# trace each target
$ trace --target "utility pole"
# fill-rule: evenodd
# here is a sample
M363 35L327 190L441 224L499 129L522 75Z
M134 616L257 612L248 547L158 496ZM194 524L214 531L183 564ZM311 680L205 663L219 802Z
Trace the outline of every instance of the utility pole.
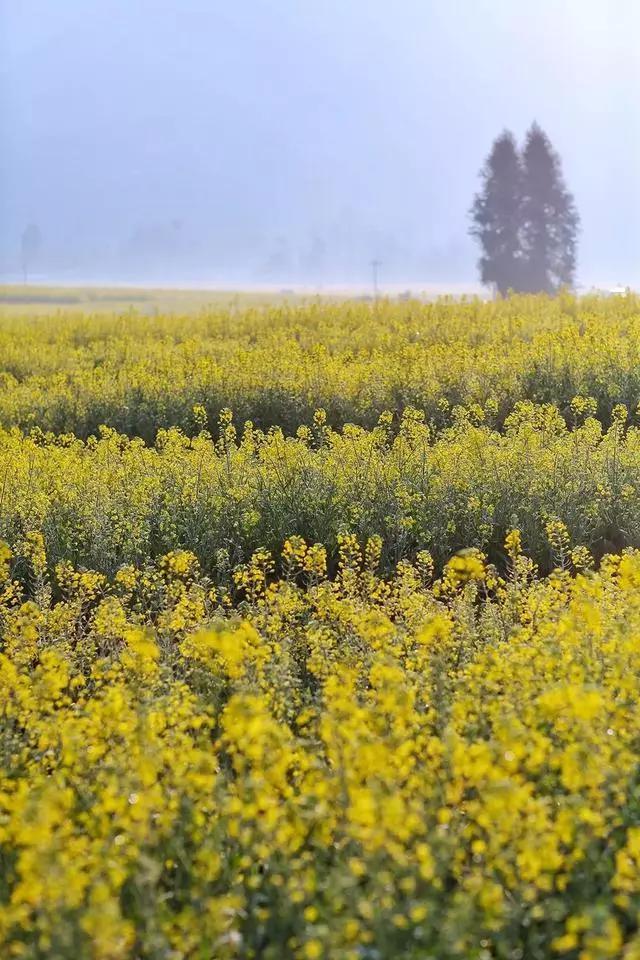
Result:
M382 261L377 259L373 259L369 262L372 268L373 279L373 283L374 301L378 301L378 268L382 265Z

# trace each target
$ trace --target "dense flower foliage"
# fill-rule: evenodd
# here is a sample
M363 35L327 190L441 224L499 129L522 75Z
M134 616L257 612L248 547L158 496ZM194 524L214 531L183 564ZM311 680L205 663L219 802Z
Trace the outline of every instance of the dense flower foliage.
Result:
M371 428L386 409L397 415L407 406L418 408L435 428L451 424L453 407L479 405L491 426L499 426L518 401L553 402L563 411L574 396L594 396L600 418L607 421L615 404L622 401L632 411L640 401L640 301L635 295L608 299L523 297L493 303L452 301L317 304L231 311L214 308L192 316L72 313L32 317L0 315L0 425L30 427L87 437L105 423L122 433L152 441L159 429L177 425L187 434L199 428L199 407L213 428L222 409L231 407L239 427L247 419L263 430L279 425L288 436L302 423L310 423L315 409L325 409L330 426L341 427L346 421Z
M123 565L112 579L61 562L50 581L41 536L29 535L18 558L3 546L0 780L0 939L6 957L389 958L579 957L583 960L639 956L640 858L638 735L640 728L640 554L608 557L595 574L583 549L542 581L522 551L520 531L511 531L504 546L510 560L502 577L475 550L456 556L433 583L431 557L425 553L384 579L377 572L381 543L342 536L337 576L327 580L325 548L292 537L285 545L283 579L271 580L272 557L263 550L233 576L245 599L234 612L228 594L202 575L194 554L177 550L139 569ZM31 600L12 575L21 563L29 565ZM556 524L549 539L566 541L566 531Z
M30 960L219 960L640 960L640 551L639 303L631 296L611 300L519 298L503 303L318 305L177 318L103 315L0 320L0 846L0 956Z
M420 411L409 408L395 425L388 414L371 430L347 425L337 432L327 426L323 410L289 439L276 427L265 435L249 424L238 437L228 412L223 411L216 441L204 430L191 439L175 428L160 433L153 447L105 428L85 442L72 436L0 430L0 535L15 546L29 529L42 530L51 561L68 560L110 574L122 563L138 563L178 547L193 551L209 574L223 581L231 568L262 546L278 555L286 538L295 534L327 546L331 570L335 567L338 535L350 531L363 540L375 535L383 537L383 567L389 571L399 559L413 558L420 549L430 549L438 569L458 548L477 547L498 563L504 561L503 538L514 524L522 530L531 556L547 571L553 565L545 530L548 521L558 518L568 527L572 541L588 545L597 556L640 542L640 430L624 405L616 405L608 430L589 413L596 401L580 396L570 404L576 421L570 429L555 406L518 403L499 432L485 424L476 411L458 408L453 425L434 435Z

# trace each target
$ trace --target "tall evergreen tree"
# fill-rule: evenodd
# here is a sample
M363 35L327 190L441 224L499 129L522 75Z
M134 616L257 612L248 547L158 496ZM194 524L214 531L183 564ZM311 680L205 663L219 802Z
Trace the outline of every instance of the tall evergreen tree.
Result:
M521 288L521 251L520 232L522 220L522 169L514 137L509 131L505 131L495 140L490 154L481 173L483 183L481 191L476 195L470 213L472 220L470 232L480 243L482 252L478 263L482 284L494 284L502 296L511 288L517 290Z
M542 129L534 123L527 134L522 156L522 229L521 233L522 251L522 290L554 294L560 287L573 285L575 273L577 238L579 218L572 195L567 189L562 174L560 158Z

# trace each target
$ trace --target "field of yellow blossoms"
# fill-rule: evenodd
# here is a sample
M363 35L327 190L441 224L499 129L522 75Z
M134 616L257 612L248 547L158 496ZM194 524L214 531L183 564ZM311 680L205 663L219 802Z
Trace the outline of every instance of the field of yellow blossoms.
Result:
M54 960L640 960L640 550L640 298L573 298L478 302L328 304L208 311L186 316L63 313L0 315L0 957Z

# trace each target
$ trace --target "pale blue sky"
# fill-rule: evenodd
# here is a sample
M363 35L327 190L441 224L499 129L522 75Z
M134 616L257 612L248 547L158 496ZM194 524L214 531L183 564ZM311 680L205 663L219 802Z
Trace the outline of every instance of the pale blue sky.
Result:
M543 126L562 155L566 177L583 218L579 271L583 282L640 283L640 2L625 0L269 0L0 0L0 273L15 269L21 231L30 220L38 223L43 237L42 270L57 276L104 276L136 271L176 281L182 277L301 279L307 271L324 280L357 279L373 255L381 256L392 279L461 282L475 279L475 250L466 235L467 215L480 167L494 137L507 126L520 138L533 118Z

